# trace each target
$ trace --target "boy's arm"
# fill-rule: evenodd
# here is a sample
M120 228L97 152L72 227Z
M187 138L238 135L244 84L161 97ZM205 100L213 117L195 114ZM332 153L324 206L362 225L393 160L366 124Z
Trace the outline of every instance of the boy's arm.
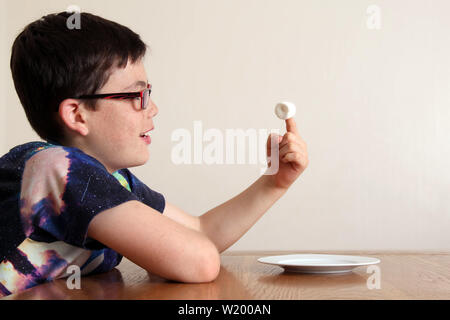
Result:
M216 246L221 253L233 244L254 225L259 218L284 194L292 183L296 180L309 164L305 142L300 137L293 118L286 120L287 133L283 137L279 137L279 171L274 175L263 175L243 192L233 198L198 217L191 216L180 209L170 204L166 204L165 215L188 227L204 233ZM270 135L267 146L268 155L271 155Z
M276 188L271 185L269 176L262 176L240 194L200 216L201 231L208 236L215 245L220 253L224 251L232 245L246 233L273 204L285 193L287 189Z
M269 176L261 176L257 181L240 194L200 216L193 216L172 204L167 201L164 211L164 215L181 224L187 227L203 233L214 242L219 252L223 252L227 248L233 244L254 225L257 221L286 191L286 189L278 188L271 188Z
M220 269L220 257L216 247L208 237L204 234L186 227L166 217L159 212L139 201L135 200L126 202L97 214L89 224L88 237L95 239L129 259L143 268L151 272L167 279L184 282L209 282L216 278Z

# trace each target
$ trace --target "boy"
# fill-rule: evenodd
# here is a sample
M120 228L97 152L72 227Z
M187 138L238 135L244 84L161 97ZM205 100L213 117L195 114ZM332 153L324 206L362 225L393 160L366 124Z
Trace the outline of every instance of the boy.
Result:
M143 63L146 47L137 34L123 26L88 13L81 13L81 29L67 29L66 22L70 14L63 12L46 16L27 26L17 37L12 48L11 69L16 90L31 126L45 142L31 142L15 147L0 159L0 296L8 295L54 279L65 277L67 268L72 265L79 266L82 275L109 271L120 263L123 256L149 271L170 280L195 283L213 281L220 271L220 254L238 240L286 191L308 165L306 145L299 135L293 119L286 120L287 132L283 137L278 136L279 170L275 175L264 175L239 195L198 217L190 215L166 201L163 195L149 188L126 168L144 165L149 157L148 145L152 142L147 133L155 128L153 120L159 110L150 98L151 90ZM269 136L267 147L269 157L271 148Z

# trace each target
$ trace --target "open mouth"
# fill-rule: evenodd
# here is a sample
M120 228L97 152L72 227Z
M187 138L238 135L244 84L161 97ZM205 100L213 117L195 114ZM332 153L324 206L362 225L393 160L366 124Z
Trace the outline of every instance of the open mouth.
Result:
M151 131L155 128L153 126L152 128L140 134L141 137L145 136L149 136L150 132Z
M150 132L150 131L154 129L153 128L145 132L140 134L140 137L145 140L146 143L149 144L151 143Z

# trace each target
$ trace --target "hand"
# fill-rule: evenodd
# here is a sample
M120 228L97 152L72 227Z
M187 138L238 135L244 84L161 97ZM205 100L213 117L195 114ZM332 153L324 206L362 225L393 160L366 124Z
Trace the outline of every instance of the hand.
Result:
M267 142L267 154L270 160L272 146L271 145L271 136L274 135L278 138L278 144L273 146L275 149L278 145L279 151L279 168L277 173L271 176L272 182L275 187L287 189L301 174L307 167L309 163L306 143L299 135L294 117L286 120L286 128L287 132L282 136L275 134L269 135Z

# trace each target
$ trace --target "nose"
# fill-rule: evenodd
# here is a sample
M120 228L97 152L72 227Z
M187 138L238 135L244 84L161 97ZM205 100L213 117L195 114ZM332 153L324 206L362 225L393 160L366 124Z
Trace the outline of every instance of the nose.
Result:
M157 106L153 101L154 100L150 99L149 104L147 109L148 111L149 117L151 118L155 117L158 113L159 110Z

